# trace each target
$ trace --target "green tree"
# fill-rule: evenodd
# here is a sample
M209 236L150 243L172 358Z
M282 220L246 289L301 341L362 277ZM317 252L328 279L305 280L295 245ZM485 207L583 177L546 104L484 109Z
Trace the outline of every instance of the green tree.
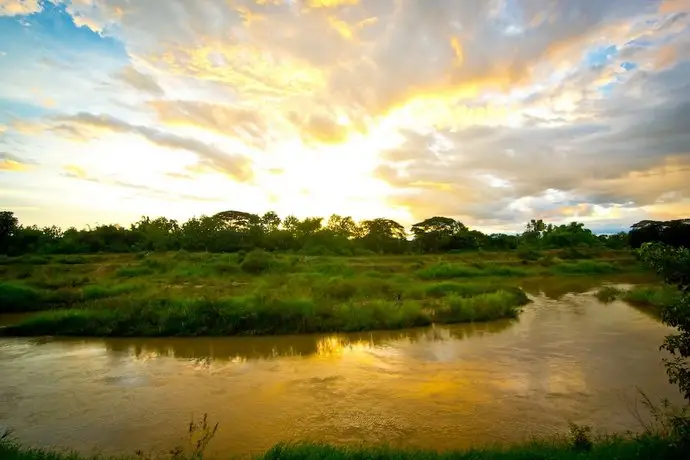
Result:
M11 251L11 242L19 227L19 222L12 211L0 211L0 253L5 254L9 254Z
M405 228L398 223L390 219L381 218L377 218L372 220L366 220L362 222L363 234L361 238L363 245L368 249L377 252L393 252L397 253L405 251L406 235Z
M662 310L662 320L670 326L676 328L677 332L666 337L662 347L671 353L672 358L664 360L670 382L678 385L686 400L690 401L690 368L688 360L690 356L690 249L684 247L675 248L659 243L645 243L640 250L640 254L643 260L657 271L664 278L667 283L677 286L681 293L678 302L665 306Z
M454 237L468 231L467 227L463 224L451 218L445 217L435 216L415 224L411 227L411 231L414 236L414 240L421 250L425 252L436 252L450 249L454 241Z

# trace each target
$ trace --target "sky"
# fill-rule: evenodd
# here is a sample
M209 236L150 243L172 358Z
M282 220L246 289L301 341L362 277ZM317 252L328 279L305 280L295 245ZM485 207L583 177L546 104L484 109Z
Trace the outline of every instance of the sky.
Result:
M195 0L0 0L0 208L13 211L23 224L70 226L133 222L143 215L183 219L226 210L305 216L349 215L356 219L391 218L408 225L433 215L450 216L483 231L518 231L533 217L557 224L577 220L598 231L616 231L644 219L665 220L690 216L690 0Z

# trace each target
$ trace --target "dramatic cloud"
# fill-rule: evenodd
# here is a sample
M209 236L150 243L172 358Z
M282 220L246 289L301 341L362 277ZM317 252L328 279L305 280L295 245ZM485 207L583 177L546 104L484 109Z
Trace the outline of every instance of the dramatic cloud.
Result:
M168 148L186 150L197 154L202 163L213 169L227 174L242 182L251 179L251 171L249 167L249 161L244 157L229 154L213 146L191 138L182 137L145 126L131 124L110 116L85 113L80 113L75 115L57 117L56 120L67 124L115 132L138 135L150 142L159 146Z
M41 11L42 8L39 0L0 0L0 16L10 16L25 15L35 13Z
M132 87L141 91L149 93L155 96L162 96L164 92L155 79L150 76L140 72L131 66L126 66L117 76Z
M690 109L690 3L686 0L460 0L256 0L202 1L55 0L40 2L0 1L0 15L6 30L5 60L18 64L0 68L0 127L6 124L7 149L41 159L41 169L64 175L63 165L89 161L105 170L114 167L118 149L136 164L122 183L140 184L145 173L161 178L155 189L175 191L193 184L209 192L220 189L251 210L262 213L268 206L300 214L334 212L359 217L388 216L410 222L434 214L453 215L466 223L499 230L516 229L535 216L560 222L578 218L607 229L658 216L684 217L690 201L690 137L687 126ZM159 155L158 147L194 153L199 164ZM208 170L224 173L223 179L206 180ZM99 151L87 149L100 139Z
M28 170L37 164L31 160L26 160L5 152L0 152L0 171L19 172L23 172Z

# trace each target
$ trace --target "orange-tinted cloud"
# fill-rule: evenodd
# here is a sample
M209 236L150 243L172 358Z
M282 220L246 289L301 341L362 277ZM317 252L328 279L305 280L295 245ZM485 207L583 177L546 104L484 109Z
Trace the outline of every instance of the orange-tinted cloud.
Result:
M17 172L24 172L30 170L35 164L35 162L27 160L24 160L14 155L8 153L0 152L0 171Z

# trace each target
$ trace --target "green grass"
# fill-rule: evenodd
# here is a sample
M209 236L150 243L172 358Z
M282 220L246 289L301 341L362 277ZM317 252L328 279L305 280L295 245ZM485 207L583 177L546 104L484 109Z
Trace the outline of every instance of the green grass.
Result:
M527 276L530 274L527 270L520 268L501 265L491 265L479 267L461 264L445 263L440 263L421 269L416 272L417 276L423 279L428 279L437 280L459 278L502 276L511 277Z
M512 446L471 449L463 451L440 452L417 450L405 450L386 447L345 447L314 443L278 444L265 453L261 458L268 460L295 460L299 459L320 460L400 460L404 459L419 460L590 460L604 460L623 459L627 460L676 459L685 459L685 453L682 448L662 438L653 436L645 436L632 439L627 439L614 437L603 439L595 443L589 448L576 448L570 441L541 442L537 441L530 443Z
M643 285L636 286L629 290L623 290L610 286L603 287L594 294L600 301L608 303L617 300L622 300L636 306L650 308L659 312L666 306L676 302L679 298L679 294L678 290L671 286L665 285Z
M8 283L4 282L0 284L0 313L14 313L40 310L45 308L44 301L44 296L41 291L28 286L16 283Z
M410 449L406 450L387 447L342 446L314 443L282 443L276 445L263 454L257 454L252 458L268 460L454 460L652 460L683 460L687 458L687 451L679 444L659 436L642 435L634 438L617 437L613 436L596 440L590 445L581 446L566 438L552 441L538 441L502 447L489 447L457 451L441 452ZM114 457L89 455L80 455L74 453L26 448L12 442L2 441L0 445L0 458L4 460L99 460L133 460L137 458L150 458L145 456ZM154 458L184 460L201 460L202 456L182 453L175 457L172 455ZM203 456L206 460L212 457Z
M659 311L666 306L677 301L679 297L679 293L675 288L668 286L637 286L630 290L623 293L621 297L624 301L637 306L647 307L651 307Z
M550 267L551 271L556 274L598 274L611 273L618 270L616 266L609 262L586 260L579 260L581 261L559 263Z
M525 299L513 299L516 285L534 278L553 277L553 283L584 273L598 274L612 270L640 271L630 251L604 253L605 259L562 261L547 253L550 263L526 262L515 252L469 252L441 255L403 255L313 256L289 253L281 254L257 251L228 254L177 252L164 253L108 254L72 256L29 256L0 258L0 312L51 311L22 326L21 333L107 335L153 335L256 334L384 329L428 324L432 322L481 321L515 316L518 312L510 307L513 301L519 307ZM140 326L130 324L141 320Z

